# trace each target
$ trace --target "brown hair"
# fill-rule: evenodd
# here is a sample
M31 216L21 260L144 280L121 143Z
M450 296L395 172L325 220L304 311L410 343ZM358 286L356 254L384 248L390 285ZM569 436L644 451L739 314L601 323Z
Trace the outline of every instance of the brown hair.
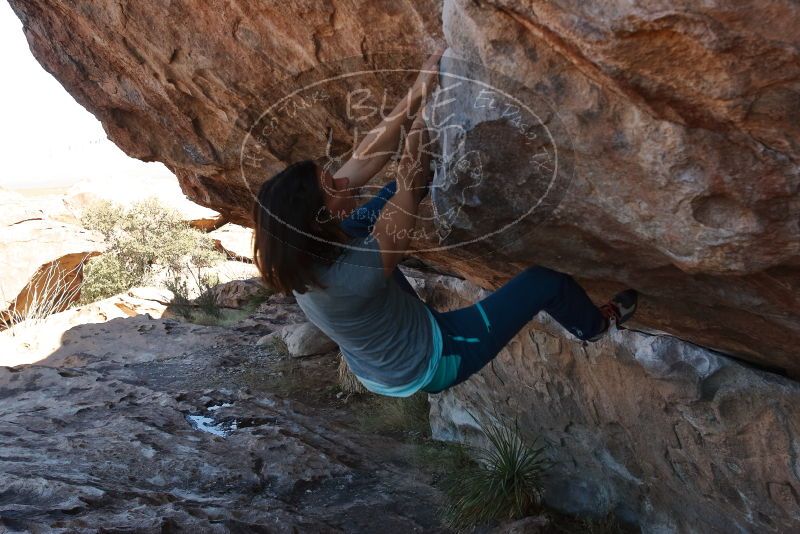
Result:
M331 264L345 249L340 245L347 237L325 206L325 198L318 179L316 164L311 159L294 163L262 184L253 207L253 218L255 230L254 251L254 262L268 286L282 293L291 293L292 289L302 294L313 285L322 287L313 269L316 264Z

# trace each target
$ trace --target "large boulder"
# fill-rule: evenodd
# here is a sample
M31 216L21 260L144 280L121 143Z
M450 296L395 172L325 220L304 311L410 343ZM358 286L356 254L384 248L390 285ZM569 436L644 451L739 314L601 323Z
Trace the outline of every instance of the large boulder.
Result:
M547 446L545 455L555 463L544 479L546 502L564 512L601 518L611 513L621 521L639 524L644 532L796 532L800 510L797 489L800 485L796 456L800 426L800 383L734 361L719 354L670 336L612 329L611 334L598 343L582 343L543 313L526 326L491 363L465 382L432 396L431 423L434 438L483 446L489 445L479 425L496 424L512 425L515 417L526 442ZM458 309L488 295L484 290L464 280L409 272L424 297L439 310Z
M535 90L528 100L553 138L542 148L551 150L548 163L560 166L550 197L556 202L521 220L509 231L458 250L459 260L440 258L436 251L426 256L493 286L515 273L521 265L540 263L575 275L590 288L592 296L601 300L626 285L645 294L637 325L679 336L800 377L796 347L800 339L800 223L799 69L778 66L798 60L797 33L800 11L786 3L763 11L760 4L668 2L617 4L595 9L578 2L480 2L446 0L443 9L443 26L450 48L473 64L443 62L443 72L477 77L521 96L524 90L502 80L503 74ZM439 193L439 205L462 204L454 231L466 242L521 216L542 196L538 186L544 181L530 157L538 147L520 143L503 116L509 112L505 105L490 106L474 95L475 87L444 75L442 81L454 103L446 108L464 135L446 138L443 150L457 160L471 149L484 155L483 182L472 188L466 179ZM770 34L763 34L763 19L784 18Z
M294 357L301 357L327 353L334 351L338 349L338 345L311 322L302 322L286 325L281 327L277 330L261 338L257 343L260 345L270 345L279 339L283 341L289 354Z
M253 188L289 161L319 155L329 134L335 150L348 147L356 130L369 127L348 116L339 92L356 86L397 99L412 78L366 76L348 87L346 80L311 112L295 113L274 140L261 146L257 171L242 178L242 142L262 112L274 103L282 80L299 85L310 68L329 74L340 58L365 57L349 67L395 65L377 52L430 49L445 37L452 55L470 60L471 68L443 62L443 86L454 72L497 84L501 75L509 76L534 93L540 120L555 132L549 151L559 149L561 186L541 217L523 217L513 232L496 234L466 246L419 253L430 262L493 288L526 264L539 263L571 273L585 283L597 299L630 285L644 293L638 326L672 334L799 377L800 367L795 348L800 342L798 275L800 271L798 103L800 99L797 31L800 13L793 2L668 2L591 4L571 1L451 0L379 5L335 2L309 9L303 2L285 2L272 7L224 3L211 11L203 3L83 3L11 0L35 56L79 101L102 121L110 139L132 156L148 161L162 161L176 174L184 192L195 201L215 209L234 222L248 225ZM468 84L452 89L452 124L464 132L462 148L489 160L483 166L488 179L465 194L466 182L451 187L446 172L437 173L436 208L458 208L459 216L446 222L450 240L469 241L522 215L540 192L542 162L525 157L534 153L509 135L508 118L467 103L476 90ZM443 149L453 149L453 139L444 139Z

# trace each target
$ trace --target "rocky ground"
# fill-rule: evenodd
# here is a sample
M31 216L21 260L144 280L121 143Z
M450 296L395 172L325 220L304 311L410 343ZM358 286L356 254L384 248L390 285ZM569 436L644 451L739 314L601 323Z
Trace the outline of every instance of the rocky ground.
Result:
M525 438L544 437L550 459L558 463L544 478L547 527L530 518L517 524L489 525L475 532L619 532L624 522L641 525L645 532L694 532L693 527L784 531L795 523L798 507L794 489L800 388L794 382L671 337L619 330L598 344L585 345L569 338L546 315L537 318L488 366L465 383L437 395L411 397L405 407L374 395L345 393L338 382L339 357L334 345L322 343L291 298L266 295L253 280L221 284L216 293L225 306L216 318L193 312L189 323L163 293L143 288L51 316L34 342L3 345L31 364L0 368L0 470L4 483L0 497L0 527L10 532L94 532L100 527L118 531L168 531L371 532L378 521L386 532L447 532L441 518L444 478L464 465L450 442L487 445L467 410L485 423L499 416L518 417ZM433 307L447 309L483 298L486 292L460 279L405 269L410 281ZM560 514L595 518L589 524Z
M386 412L386 400L371 394L352 394L342 391L337 381L339 358L337 350L297 359L278 344L257 343L266 335L305 320L291 300L274 296L249 313L239 313L214 325L200 325L172 318L155 318L147 313L76 325L62 319L52 324L68 325L56 350L35 364L0 368L0 471L4 483L0 496L0 532L372 532L379 524L383 533L450 532L440 519L445 497L438 485L452 468L452 448L430 438L427 395L407 400L419 408L398 421L398 411ZM547 520L542 517L478 528L475 532L539 532ZM117 299L158 311L152 302L128 296ZM579 519L560 518L558 525L582 526ZM88 310L64 311L85 318Z
M206 532L251 531L276 532L367 532L379 521L385 532L444 532L435 512L443 497L432 484L431 474L414 461L416 447L393 438L359 430L357 415L364 402L339 393L336 381L338 358L334 352L300 360L255 345L268 328L204 326L143 315L72 327L65 335L62 347L39 364L0 369L2 455L0 462L4 483L0 503L0 531L93 531L100 526L116 531L168 532L189 529Z

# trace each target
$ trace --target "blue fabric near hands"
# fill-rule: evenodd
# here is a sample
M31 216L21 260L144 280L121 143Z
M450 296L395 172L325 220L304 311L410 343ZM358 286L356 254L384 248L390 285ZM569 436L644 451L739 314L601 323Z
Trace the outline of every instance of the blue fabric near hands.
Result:
M350 235L354 237L365 237L371 233L373 226L377 220L380 213L386 202L396 193L397 183L393 180L384 185L375 197L354 210L349 216L340 223L340 226Z

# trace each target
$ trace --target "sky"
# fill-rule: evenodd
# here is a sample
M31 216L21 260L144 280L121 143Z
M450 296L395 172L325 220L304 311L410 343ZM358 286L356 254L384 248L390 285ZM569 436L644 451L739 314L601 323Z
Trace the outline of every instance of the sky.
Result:
M0 83L0 187L15 189L68 186L84 179L129 179L137 177L175 179L162 163L146 163L129 157L107 138L100 122L72 98L56 79L44 70L31 53L23 32L21 23L5 0L0 0L0 54L4 78Z

